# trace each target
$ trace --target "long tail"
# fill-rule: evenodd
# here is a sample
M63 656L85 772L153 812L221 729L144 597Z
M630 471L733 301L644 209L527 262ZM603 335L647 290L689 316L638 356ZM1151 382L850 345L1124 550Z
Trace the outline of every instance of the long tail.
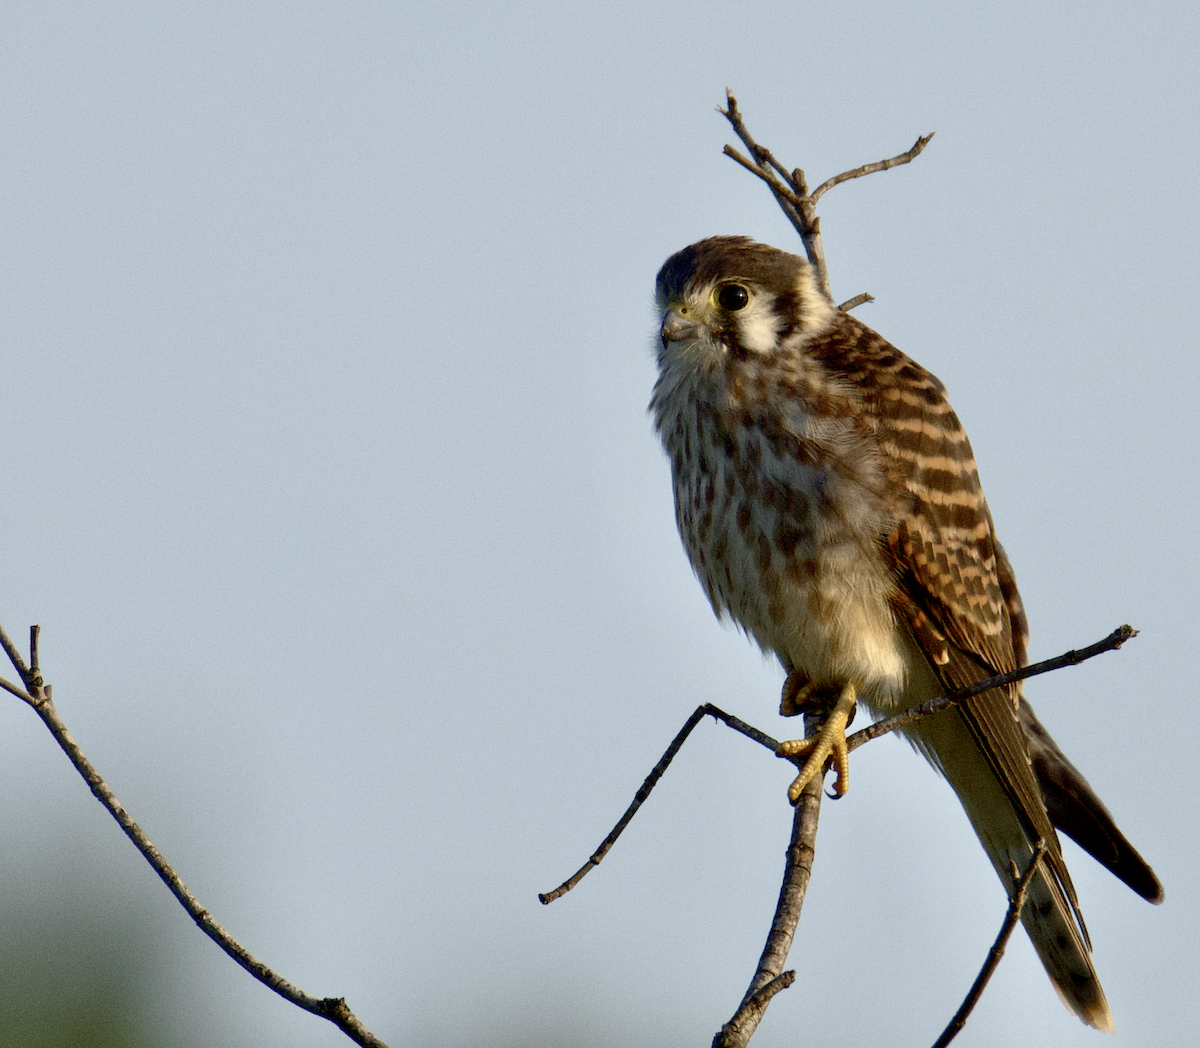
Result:
M976 833L1011 898L1015 890L1014 865L1018 872L1027 869L1033 853L1031 834L962 714L955 709L917 722L908 733L914 743L944 775L958 796ZM1054 832L1047 820L1047 850L1029 887L1020 918L1053 984L1067 1007L1088 1025L1110 1033L1113 1029L1112 1016L1090 956L1090 944Z

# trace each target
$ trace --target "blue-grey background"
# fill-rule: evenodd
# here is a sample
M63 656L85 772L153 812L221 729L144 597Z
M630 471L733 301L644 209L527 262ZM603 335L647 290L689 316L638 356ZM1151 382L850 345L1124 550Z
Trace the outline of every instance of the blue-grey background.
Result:
M1166 881L1167 904L1153 909L1067 845L1119 1032L1108 1042L1063 1010L1020 935L960 1044L1161 1046L1189 1040L1197 979L1196 680L1198 24L1193 3L716 3L11 3L0 15L0 318L0 619L15 637L40 622L47 678L76 737L202 900L254 952L312 994L339 995L391 1046L706 1045L745 989L773 909L789 820L786 766L720 727L704 724L604 866L552 908L536 901L590 855L693 706L711 700L779 735L779 674L736 632L716 625L677 544L665 462L649 427L653 274L668 253L711 233L743 233L793 249L797 241L764 188L719 152L731 134L714 109L732 86L757 137L816 181L938 134L916 164L837 188L820 208L835 297L876 294L858 315L943 378L971 435L1000 533L1017 567L1040 659L1091 642L1127 620L1143 631L1126 649L1030 686L1038 711ZM0 1043L39 1045L334 1046L348 1041L254 983L198 933L82 785L29 709L0 701ZM1000 923L1005 900L952 795L903 742L887 739L857 754L849 798L824 809L815 875L792 958L803 979L773 1004L755 1046L929 1044L952 1013Z

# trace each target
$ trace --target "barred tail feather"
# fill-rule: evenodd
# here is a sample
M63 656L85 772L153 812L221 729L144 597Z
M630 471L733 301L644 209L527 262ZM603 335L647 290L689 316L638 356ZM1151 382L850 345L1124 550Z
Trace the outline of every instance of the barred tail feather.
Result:
M1105 995L1091 960L1089 947L1081 934L1081 927L1056 878L1043 859L1039 864L1039 870L1030 883L1021 915L1022 922L1043 965L1064 1004L1088 1025L1105 1032L1114 1032L1113 1021ZM998 866L996 858L988 849L994 865Z

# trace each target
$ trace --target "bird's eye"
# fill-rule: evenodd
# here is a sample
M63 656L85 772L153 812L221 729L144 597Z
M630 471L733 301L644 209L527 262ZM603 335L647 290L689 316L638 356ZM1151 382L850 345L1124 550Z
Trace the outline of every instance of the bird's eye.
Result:
M750 296L747 288L743 284L731 283L723 286L718 289L715 296L717 304L723 309L732 312L741 310L748 304Z

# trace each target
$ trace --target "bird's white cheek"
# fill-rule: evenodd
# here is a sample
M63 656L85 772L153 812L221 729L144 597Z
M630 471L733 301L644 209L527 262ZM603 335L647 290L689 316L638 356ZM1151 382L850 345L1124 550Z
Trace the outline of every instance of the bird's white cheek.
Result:
M765 310L748 310L739 316L739 340L742 347L747 350L758 353L769 353L776 348L783 321L773 312Z

